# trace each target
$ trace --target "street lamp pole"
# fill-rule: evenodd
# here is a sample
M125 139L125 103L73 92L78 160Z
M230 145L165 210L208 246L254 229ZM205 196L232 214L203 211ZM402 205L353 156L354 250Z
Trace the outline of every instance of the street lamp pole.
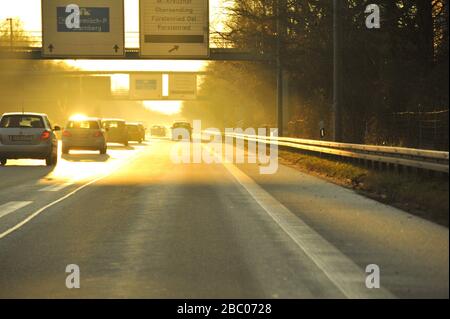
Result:
M333 0L333 127L333 141L342 141L342 122L341 118L342 98L342 16L341 12L342 0Z

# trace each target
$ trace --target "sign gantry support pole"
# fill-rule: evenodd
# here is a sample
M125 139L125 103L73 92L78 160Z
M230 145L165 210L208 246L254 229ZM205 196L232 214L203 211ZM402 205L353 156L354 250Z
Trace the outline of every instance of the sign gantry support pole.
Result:
M341 119L342 97L342 36L343 38L342 29L342 0L333 0L333 140L337 142L342 141L342 123Z
M277 91L277 116L278 136L283 136L284 131L283 110L283 65L282 61L283 47L283 42L286 29L286 0L278 0L277 3L277 50L276 55Z

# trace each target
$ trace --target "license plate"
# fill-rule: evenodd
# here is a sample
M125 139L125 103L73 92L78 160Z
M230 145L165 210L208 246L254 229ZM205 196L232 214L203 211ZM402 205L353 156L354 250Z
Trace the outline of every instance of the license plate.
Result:
M14 142L25 141L32 141L33 137L32 135L19 135L15 136L10 136L10 140Z

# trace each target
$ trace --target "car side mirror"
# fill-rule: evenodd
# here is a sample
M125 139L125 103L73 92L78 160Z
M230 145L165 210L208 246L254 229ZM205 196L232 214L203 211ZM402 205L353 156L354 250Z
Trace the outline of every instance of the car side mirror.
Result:
M54 131L61 131L61 127L59 126L55 126L54 129Z

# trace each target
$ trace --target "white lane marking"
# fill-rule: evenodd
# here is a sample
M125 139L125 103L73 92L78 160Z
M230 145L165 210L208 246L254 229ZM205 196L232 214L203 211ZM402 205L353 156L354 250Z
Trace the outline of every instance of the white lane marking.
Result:
M223 160L216 152L216 156L239 183L279 226L318 267L330 280L347 298L354 299L385 298L396 298L389 291L383 288L375 289L368 289L365 284L367 274L362 269L314 230L305 223L260 186L252 179L233 164ZM203 146L213 153L215 152L207 146Z
M40 192L57 192L62 190L74 184L72 183L74 182L70 182L59 185L50 185L43 188L38 191Z
M38 210L14 226L2 233L0 233L0 240L4 238L15 231L19 229L26 224L46 210L51 207L61 202L74 195L83 189L111 175L116 172L119 167L123 166L125 163L118 163L114 165L112 170L91 181L84 184L73 191L58 199L52 202ZM132 162L144 149L136 152L128 158L126 162L128 164Z
M59 203L75 194L81 190L94 183L104 178L109 175L104 175L85 184L76 189L70 193L54 201L38 210L19 223L4 232L0 234L0 239L4 238L13 232L17 230L40 214L47 209Z
M12 213L15 211L27 206L33 202L31 201L15 201L0 205L0 218Z

